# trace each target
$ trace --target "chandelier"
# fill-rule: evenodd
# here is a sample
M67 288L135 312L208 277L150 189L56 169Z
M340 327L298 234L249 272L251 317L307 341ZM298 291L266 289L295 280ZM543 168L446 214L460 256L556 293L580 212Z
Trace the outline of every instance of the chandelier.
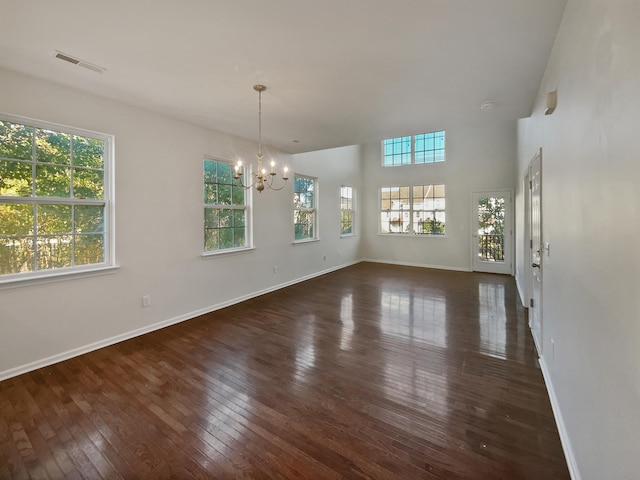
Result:
M233 177L241 187L248 190L255 185L257 191L261 193L265 188L275 190L282 190L286 184L288 177L288 169L286 165L283 167L282 176L283 182L281 186L277 188L273 185L276 174L276 165L274 160L271 160L269 173L263 166L263 155L261 150L262 144L261 135L262 125L261 100L262 92L266 91L266 86L259 84L252 86L258 93L259 98L258 121L258 151L256 155L258 163L256 172L250 171L250 177L245 185L242 181L243 171L242 161L239 159L234 168L234 173Z

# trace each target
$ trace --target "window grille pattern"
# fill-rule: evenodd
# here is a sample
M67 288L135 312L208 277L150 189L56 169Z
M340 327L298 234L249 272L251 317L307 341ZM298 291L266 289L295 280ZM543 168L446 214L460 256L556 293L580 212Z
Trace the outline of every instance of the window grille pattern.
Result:
M415 136L415 164L423 164L428 163L441 162L445 160L445 148L444 146L445 134L444 130L439 132L428 133Z
M317 190L317 179L300 175L295 175L294 182L294 241L312 240L317 238L317 200L316 196Z
M404 186L383 187L380 190L380 233L385 234L441 235L445 235L445 185L434 185Z
M341 235L345 236L354 234L354 207L353 188L350 186L343 186L341 188L340 200L341 204Z
M111 224L110 193L108 179L113 138L109 136L42 122L31 122L15 118L3 117L0 121L0 275L14 278L46 276L55 270L90 270L93 265L105 266L111 263L109 229Z
M247 210L245 190L233 180L233 167L229 162L205 159L204 164L204 252L210 252L247 247Z
M394 166L416 164L416 165L429 163L442 162L445 160L445 131L440 131L410 136L406 136L383 140L383 166L388 167Z

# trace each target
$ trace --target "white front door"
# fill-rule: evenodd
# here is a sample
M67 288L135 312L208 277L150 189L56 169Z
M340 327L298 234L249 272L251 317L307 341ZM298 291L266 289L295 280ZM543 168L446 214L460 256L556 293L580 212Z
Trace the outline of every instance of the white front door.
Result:
M542 355L542 316L541 312L542 302L542 259L541 252L542 248L541 195L541 152L539 151L530 164L529 170L530 218L530 232L531 236L529 261L530 265L530 277L531 295L529 307L529 315L530 325L539 355Z
M512 219L512 195L510 191L488 191L484 192L474 192L472 196L472 242L473 270L492 273L512 274L513 264L513 251L512 238L513 234Z

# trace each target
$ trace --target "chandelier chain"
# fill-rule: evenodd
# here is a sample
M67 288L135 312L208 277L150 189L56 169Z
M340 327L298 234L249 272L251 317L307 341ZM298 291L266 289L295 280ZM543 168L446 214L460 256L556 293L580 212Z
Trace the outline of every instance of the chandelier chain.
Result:
M254 90L258 92L259 96L258 119L258 151L256 155L258 162L258 166L257 171L252 173L246 184L242 181L243 169L241 158L234 168L233 178L237 181L238 186L244 189L249 189L255 186L258 192L262 192L265 188L275 190L282 190L288 179L288 169L286 165L283 167L282 176L283 184L279 187L273 187L273 181L276 175L275 161L272 158L269 172L263 168L262 139L262 93L268 87L258 84L253 86Z

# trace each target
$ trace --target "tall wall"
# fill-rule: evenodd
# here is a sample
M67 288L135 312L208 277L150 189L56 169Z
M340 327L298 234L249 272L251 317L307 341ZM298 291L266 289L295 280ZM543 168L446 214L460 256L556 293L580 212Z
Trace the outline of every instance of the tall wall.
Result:
M202 171L204 154L233 161L238 154L250 159L255 155L256 143L211 131L92 95L0 68L0 111L12 114L116 135L115 165L116 255L119 268L108 274L0 287L0 379L139 333L202 313L359 260L359 236L340 239L339 188L344 182L360 188L360 147L350 147L305 155L290 156L270 150L277 158L304 174L318 177L320 184L320 242L293 246L293 190L291 182L284 191L254 194L254 251L203 258L203 203ZM151 306L142 309L142 295L151 295Z
M574 477L589 480L639 478L640 464L640 252L637 245L640 234L640 136L637 131L640 121L640 3L623 0L569 0L532 117L519 123L518 214L523 218L524 198L522 183L529 162L538 148L542 147L542 237L550 246L549 255L542 258L542 364ZM558 107L552 115L543 115L546 92L558 91ZM518 284L526 285L525 253L519 252ZM515 245L523 245L525 239L520 236Z
M379 261L460 270L471 270L471 211L472 191L513 190L516 176L517 139L516 122L498 123L490 121L490 110L486 124L446 128L446 162L411 166L381 167L381 143L365 145L363 153L363 199L358 203L362 206L363 220L363 257ZM387 186L401 186L445 183L446 207L446 237L406 237L379 235L379 188Z

